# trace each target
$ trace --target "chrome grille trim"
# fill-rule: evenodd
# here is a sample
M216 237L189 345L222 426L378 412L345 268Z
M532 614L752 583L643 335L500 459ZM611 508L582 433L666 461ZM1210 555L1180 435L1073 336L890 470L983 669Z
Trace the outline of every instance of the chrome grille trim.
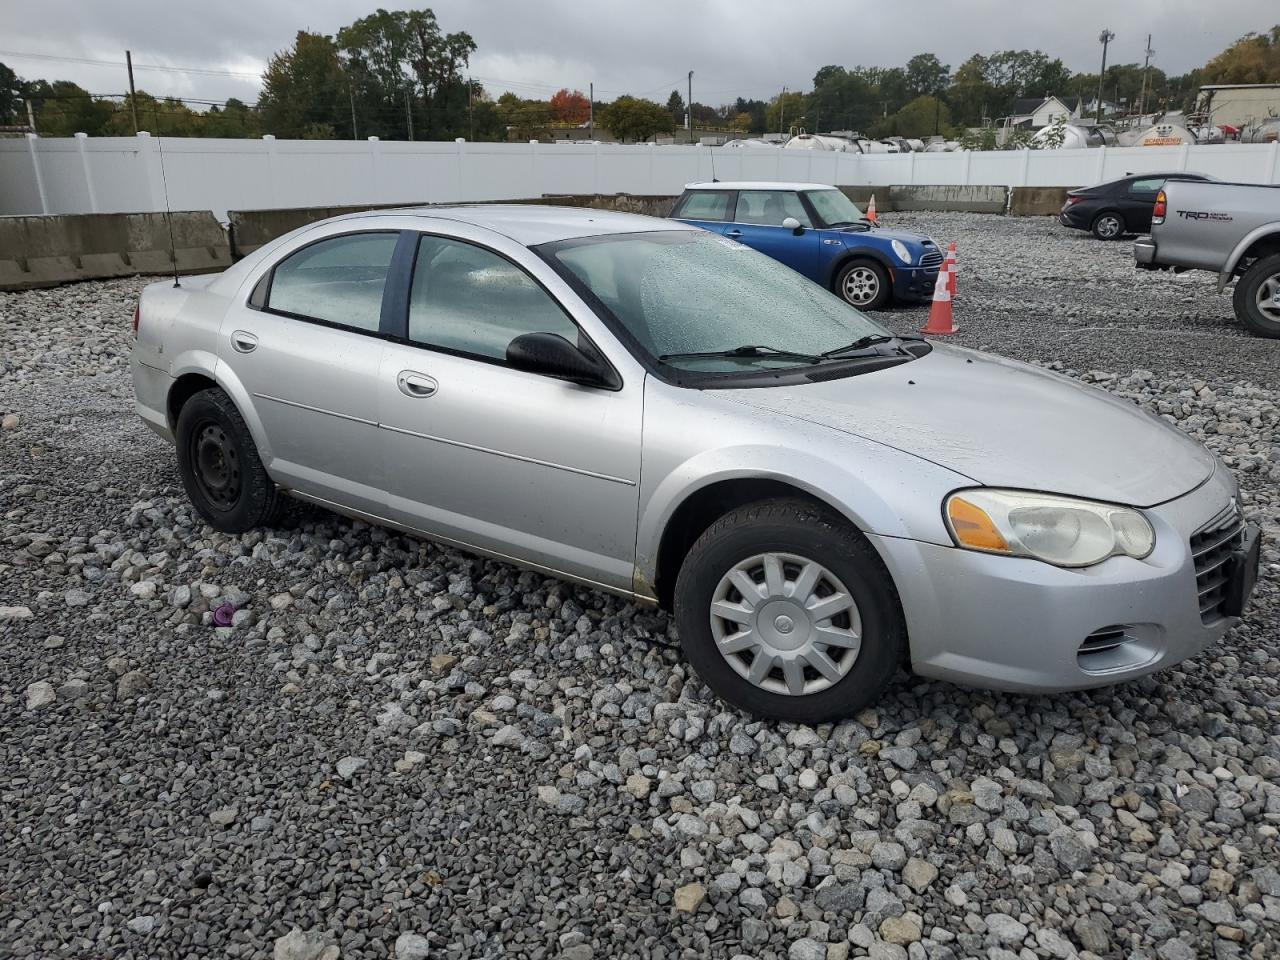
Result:
M1224 588L1229 578L1225 566L1232 552L1243 543L1245 528L1244 517L1235 498L1228 505L1190 537L1190 547L1195 569L1199 611L1203 623L1211 624L1223 619L1222 606L1225 600Z

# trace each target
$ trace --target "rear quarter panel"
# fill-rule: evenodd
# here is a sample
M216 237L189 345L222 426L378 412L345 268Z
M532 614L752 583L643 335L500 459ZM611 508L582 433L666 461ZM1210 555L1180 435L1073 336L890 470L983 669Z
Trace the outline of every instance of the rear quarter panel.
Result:
M1243 238L1268 222L1280 221L1280 188L1255 185L1169 180L1164 187L1168 206L1165 223L1152 226L1152 237L1157 246L1157 263L1219 272L1230 268L1232 255Z

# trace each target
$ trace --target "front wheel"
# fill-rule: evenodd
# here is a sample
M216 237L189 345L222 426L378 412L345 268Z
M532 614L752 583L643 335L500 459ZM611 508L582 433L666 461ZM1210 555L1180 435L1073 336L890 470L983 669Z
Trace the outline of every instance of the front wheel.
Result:
M704 682L721 698L759 717L815 724L849 716L877 700L901 663L905 644L905 629L895 590L882 562L867 540L843 519L824 507L799 500L773 500L741 507L720 518L696 541L684 561L675 586L675 616L684 654Z
M267 473L259 457L249 429L231 398L221 388L210 388L194 394L181 408L176 425L176 442L179 470L188 496L198 513L217 530L238 534L259 526L271 525L281 514L284 499Z
M1124 221L1118 213L1108 211L1101 214L1094 220L1091 228L1092 232L1097 239L1107 241L1120 239L1124 231Z
M1280 338L1280 252L1257 259L1237 281L1233 298L1235 316L1244 327L1255 335L1268 338Z
M838 272L834 286L835 292L851 305L861 309L878 309L887 303L891 294L891 287L887 270L878 262L863 259L849 262Z

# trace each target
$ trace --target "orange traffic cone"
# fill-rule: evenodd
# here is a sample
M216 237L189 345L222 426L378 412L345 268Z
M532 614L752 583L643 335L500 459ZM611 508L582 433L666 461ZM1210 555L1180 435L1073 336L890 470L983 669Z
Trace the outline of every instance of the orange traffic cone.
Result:
M874 194L870 196L865 218L873 223L878 223L876 211L876 206Z
M948 248L947 257L949 269L949 289L950 295L953 300L957 298L958 294L957 284L958 278L958 268L957 245L955 241L951 241Z
M935 286L928 322L921 332L931 336L942 336L951 335L957 332L953 319L949 278L951 273L945 268L939 271Z

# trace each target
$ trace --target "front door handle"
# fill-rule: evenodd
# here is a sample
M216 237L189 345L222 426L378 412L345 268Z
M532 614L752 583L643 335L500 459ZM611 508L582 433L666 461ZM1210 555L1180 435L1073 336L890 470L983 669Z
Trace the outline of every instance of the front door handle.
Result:
M742 236L742 230L732 230L726 231L725 236L732 238L736 238Z
M412 370L403 370L398 374L397 383L399 390L405 395L412 398L424 398L432 396L437 392L438 386L437 381L430 377Z
M241 353L250 353L258 346L258 338L253 334L243 330L235 330L231 335L232 348Z

